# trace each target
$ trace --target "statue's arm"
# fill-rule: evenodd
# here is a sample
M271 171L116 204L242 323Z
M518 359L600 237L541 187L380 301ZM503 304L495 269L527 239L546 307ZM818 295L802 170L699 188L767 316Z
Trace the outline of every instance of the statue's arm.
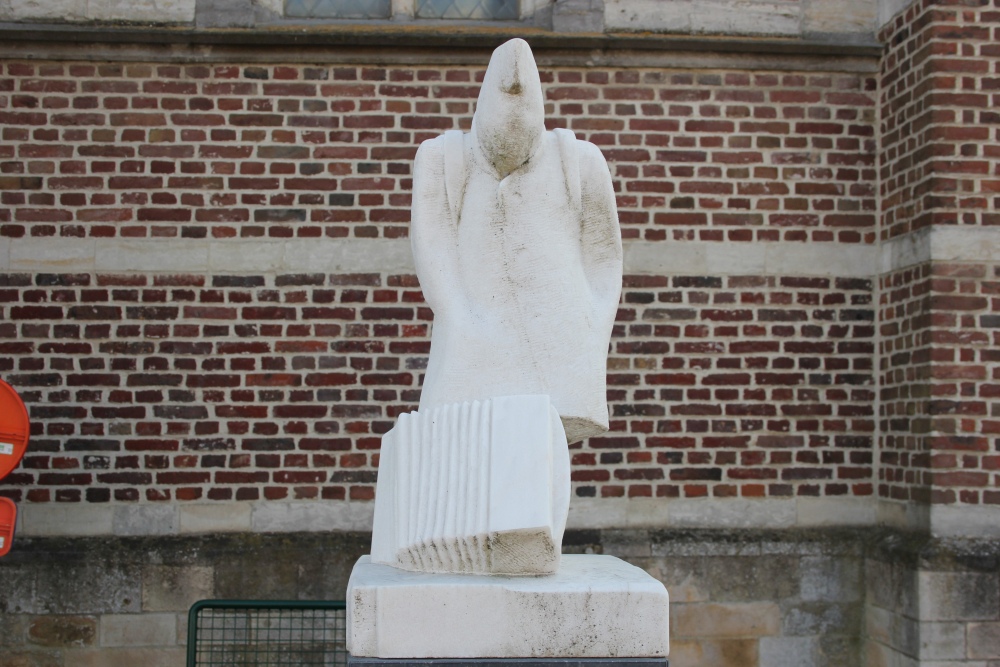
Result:
M608 165L600 151L593 143L577 141L578 153L580 160L581 200L581 232L582 254L586 274L598 308L612 315L616 312L621 290L623 251L614 190Z
M444 145L443 136L422 142L415 157L411 214L410 238L416 271L425 299L435 312L440 314L440 309L445 307L447 291L454 275L454 264L457 242L457 232L449 214L444 171Z

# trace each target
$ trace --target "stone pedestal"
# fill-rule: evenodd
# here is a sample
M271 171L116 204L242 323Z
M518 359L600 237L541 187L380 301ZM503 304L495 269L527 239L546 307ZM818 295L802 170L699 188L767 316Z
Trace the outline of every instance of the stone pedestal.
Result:
M662 584L642 570L610 556L588 555L564 555L557 574L532 577L418 573L372 563L369 556L362 557L353 569L347 592L347 648L354 657L388 659L408 667L424 658L461 659L461 663L480 663L485 659L525 659L533 665L537 659L596 659L618 664L622 658L653 658L661 660L668 654L668 594Z
M348 656L348 667L668 667L669 663L666 658L526 658L435 659L431 658L421 659L385 659Z

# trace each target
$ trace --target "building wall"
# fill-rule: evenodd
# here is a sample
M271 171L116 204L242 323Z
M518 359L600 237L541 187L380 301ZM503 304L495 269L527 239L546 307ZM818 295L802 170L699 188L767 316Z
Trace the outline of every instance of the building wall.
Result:
M992 667L1000 659L997 381L996 98L998 15L986 0L878 4L883 50L837 29L785 39L740 39L747 25L732 17L729 40L679 38L706 30L667 15L668 4L632 4L642 25L682 25L670 35L570 35L524 24L541 66L550 122L597 144L609 160L625 239L625 283L608 361L612 432L573 446L573 495L566 550L620 554L665 581L671 593L675 665L902 665ZM0 575L0 665L179 664L183 611L195 597L337 597L352 558L368 544L380 435L417 402L432 321L415 278L407 240L411 160L419 142L448 129L467 129L491 42L509 35L498 29L445 30L432 39L395 24L280 36L265 25L242 31L79 28L70 41L25 20L0 47L0 374L22 392L33 420L31 452L0 490L20 505L19 538ZM746 20L821 11L823 2L747 4ZM717 12L731 5L670 3L670 12ZM181 597L160 596L169 582L184 580ZM66 594L52 582L87 581ZM862 16L836 2L847 22Z
M1000 33L1000 15L990 3L915 2L884 27L879 37L888 45L881 68L881 235L892 255L882 279L882 400L883 440L879 495L888 500L885 514L906 515L913 525L928 525L937 533L949 533L955 515L964 514L967 522L995 523L997 497L996 390L997 369L996 260L997 161L1000 156L996 136L997 38ZM917 506L894 501L918 500Z
M469 124L482 67L259 65L104 64L21 61L7 63L1 227L10 269L4 276L4 374L29 403L34 429L31 455L2 488L25 506L23 528L30 532L74 514L71 505L91 506L103 518L93 531L179 532L191 510L244 515L253 527L283 502L331 515L346 503L369 515L380 439L398 413L416 408L432 322L413 272L407 241L412 156L419 141ZM854 511L874 493L875 310L871 274L875 257L875 82L870 63L799 57L748 70L706 62L692 68L543 67L550 126L569 128L602 148L612 169L626 249L626 278L609 360L610 434L572 445L576 526L588 527L611 507L640 507L655 526L706 503L771 500L782 509L749 520L759 526L871 519ZM829 516L810 519L796 501L816 500Z

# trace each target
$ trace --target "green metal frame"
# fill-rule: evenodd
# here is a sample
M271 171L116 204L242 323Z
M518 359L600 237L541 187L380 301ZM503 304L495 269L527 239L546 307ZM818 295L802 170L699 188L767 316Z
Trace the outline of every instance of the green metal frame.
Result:
M286 665L316 665L324 667L346 665L346 601L206 600L202 600L192 605L188 617L187 667L248 667ZM207 626L202 622L210 619L213 623Z

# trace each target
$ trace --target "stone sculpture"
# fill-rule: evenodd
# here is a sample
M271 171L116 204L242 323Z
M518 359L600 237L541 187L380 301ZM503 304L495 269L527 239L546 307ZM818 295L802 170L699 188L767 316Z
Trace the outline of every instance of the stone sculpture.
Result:
M427 300L435 313L430 357L418 411L404 416L383 439L371 561L416 571L532 575L556 572L569 502L569 442L607 431L606 355L621 288L622 248L610 172L599 150L566 130L545 131L542 88L530 47L517 38L497 48L489 62L470 133L452 131L422 144L415 159L411 238L417 273Z
M515 39L495 50L484 80L470 133L450 132L422 144L415 161L411 240L421 287L435 314L430 358L418 411L403 415L382 440L371 555L357 561L348 584L347 644L354 667L389 667L399 660L458 659L497 664L494 660L540 659L616 661L663 667L669 647L668 596L662 584L640 569L610 556L560 554L569 501L569 442L605 431L608 426L605 380L607 351L621 287L622 249L610 173L598 149L563 130L545 131L539 76L528 44Z
M556 570L569 501L569 456L560 419L546 396L517 396L445 405L433 410L404 414L382 441L372 560L418 571L505 574L546 574Z
M430 360L422 390L421 411L450 403L521 394L548 394L563 423L570 443L608 430L605 380L608 345L621 290L622 250L613 186L607 164L596 145L576 139L569 130L545 131L542 89L531 51L524 40L514 39L495 50L486 73L469 134L454 130L421 145L415 160L411 236L416 268L424 295L435 314Z

